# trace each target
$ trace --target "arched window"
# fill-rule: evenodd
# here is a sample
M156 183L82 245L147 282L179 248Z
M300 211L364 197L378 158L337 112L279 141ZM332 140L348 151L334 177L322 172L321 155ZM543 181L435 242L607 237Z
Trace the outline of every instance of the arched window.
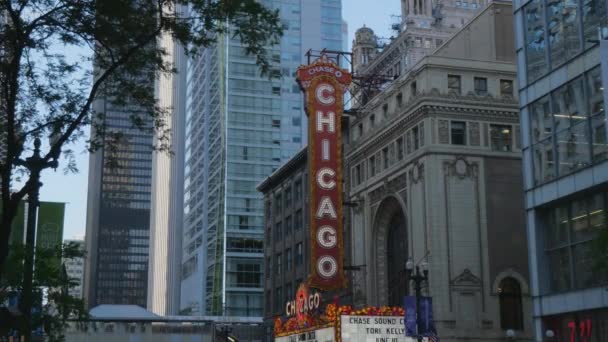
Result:
M510 276L502 280L498 289L499 293L500 314L501 326L503 330L511 329L516 330L523 330L523 319L522 298L521 287L518 281Z
M404 216L400 213L394 215L390 221L389 226L387 246L388 280L388 305L395 306L402 306L404 297L408 291L408 286L405 271L405 262L408 256L407 249L407 235Z

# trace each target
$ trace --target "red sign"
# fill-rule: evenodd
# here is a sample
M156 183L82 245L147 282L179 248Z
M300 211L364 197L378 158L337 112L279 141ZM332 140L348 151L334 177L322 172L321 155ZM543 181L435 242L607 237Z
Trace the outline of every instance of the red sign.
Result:
M311 268L311 272L309 282L310 286L324 290L335 290L346 286L346 280L343 271L342 205L341 134L341 118L343 110L343 95L352 78L349 72L340 68L324 55L311 65L299 67L296 78L305 92L305 102L309 125L308 153L310 194Z

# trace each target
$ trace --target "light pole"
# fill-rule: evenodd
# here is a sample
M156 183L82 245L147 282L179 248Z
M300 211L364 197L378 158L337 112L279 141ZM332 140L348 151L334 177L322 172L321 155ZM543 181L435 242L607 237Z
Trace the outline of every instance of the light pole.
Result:
M31 313L33 298L33 284L34 262L37 211L39 204L39 191L41 186L40 177L41 171L47 168L57 168L59 155L58 152L50 157L53 158L49 160L40 156L40 150L41 142L39 138L34 139L34 150L32 156L24 160L18 159L15 163L28 169L30 173L30 179L27 181L32 184L28 192L28 209L26 233L26 250L24 263L22 293L21 300L19 304L19 308L24 319L23 333L25 342L31 341L32 321Z
M512 341L514 341L516 337L515 331L513 329L509 329L505 331L506 336L507 340Z
M422 342L423 338L421 334L422 328L422 324L421 309L420 307L422 283L428 280L428 266L426 262L422 262L420 266L414 264L413 260L410 258L406 263L406 270L409 281L414 282L415 295L416 303L416 314L417 336L417 341ZM421 273L420 268L423 268Z

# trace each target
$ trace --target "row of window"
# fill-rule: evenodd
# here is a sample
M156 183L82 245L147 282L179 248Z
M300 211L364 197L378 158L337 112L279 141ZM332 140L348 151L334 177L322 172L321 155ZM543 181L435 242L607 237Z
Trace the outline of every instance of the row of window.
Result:
M285 249L284 253L276 253L274 259L271 257L267 257L266 262L266 278L270 280L270 275L274 273L277 276L279 276L285 272L289 272L294 269L294 260L295 262L295 266L299 266L303 264L304 253L303 248L303 244L304 243L300 242L295 245L295 261L291 248Z
M605 273L595 272L598 258L594 253L594 242L602 231L608 229L608 194L604 191L583 197L563 202L539 212L541 226L544 230L544 245L548 278L542 287L544 293L553 293L593 287L607 283L608 277Z
M463 94L462 83L462 76L449 74L447 77L447 88L449 93L458 94ZM480 96L484 96L488 94L488 79L484 77L473 77L474 93ZM513 80L507 79L498 79L499 84L498 84L501 97L512 97L514 93L513 84ZM393 103L395 110L402 107L404 103L404 96L403 92L399 92L395 96ZM356 127L356 134L353 134L353 142L364 134L364 122L359 122ZM416 81L410 82L409 91L409 98L412 99L418 95L418 90ZM372 113L372 114L368 116L368 122L367 127L372 130L378 122L376 115ZM385 103L381 108L382 112L382 119L388 118L389 114L389 103Z
M608 13L605 0L533 0L524 7L523 15L525 38L525 52L528 84L537 79L551 70L559 67L582 51L597 44L598 27L608 25Z
M271 225L269 223L266 235L266 240L269 246L271 242L271 233L274 232L274 241L276 242L283 241L283 238L290 235L293 230L297 231L303 227L303 212L301 208L295 212L293 216L293 221L291 215L289 215L282 221L276 222L274 225L274 229L271 229Z
M284 190L281 192L275 193L273 201L267 201L266 206L266 221L270 223L272 212L274 211L275 220L280 220L283 214L287 214L287 210L291 208L293 203L298 208L303 202L303 178L298 178L293 181L293 185L290 181L284 186Z
M271 308L271 300L273 297L270 290L266 290L266 305L265 312L268 313L274 312L275 314L279 314L283 313L284 306L286 302L292 300L295 295L295 288L293 284L298 284L302 283L302 279L297 279L294 283L290 282L286 283L285 287L279 287L275 288L274 293L274 298L273 302L274 304Z
M608 146L603 97L603 88L600 67L591 70L584 75L560 87L549 94L537 100L529 106L530 122L530 138L532 145L534 176L535 184L540 184L575 171L608 158Z
M367 174L370 178L389 168L395 163L401 161L407 155L414 152L424 145L424 124L423 122L406 132L405 137L401 136L375 154L368 158L367 163ZM490 146L492 151L509 152L513 150L513 127L509 125L489 124L489 132ZM469 124L465 121L449 121L449 132L439 132L449 140L440 141L440 143L449 143L453 145L479 145L479 132L476 133L475 142L468 138ZM352 186L357 186L365 181L365 168L366 162L364 161L351 168ZM473 123L478 127L479 123ZM444 129L440 127L440 131Z

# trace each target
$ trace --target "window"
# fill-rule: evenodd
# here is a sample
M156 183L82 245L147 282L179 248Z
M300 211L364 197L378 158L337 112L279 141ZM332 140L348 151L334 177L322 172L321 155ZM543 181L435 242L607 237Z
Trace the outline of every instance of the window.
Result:
M500 92L501 96L508 96L512 97L513 95L513 81L511 80L500 80Z
M475 77L474 80L474 84L475 94L480 95L480 96L487 95L487 78Z
M375 115L373 114L371 115L370 115L369 119L370 127L372 127L373 128L375 124Z
M281 287L277 287L275 290L274 305L274 311L277 312L281 312L282 310L284 300L283 296L282 289Z
M415 126L414 128L413 126L412 132L413 144L414 150L417 150L419 147L419 130L417 126Z
M598 39L597 38L598 27L608 27L608 11L606 2L601 0L586 0L582 2L582 10L581 12L583 19L584 36L583 43L591 47L594 43L589 41Z
M517 330L523 330L523 319L522 296L520 284L517 280L511 277L507 277L501 281L498 289L499 293L500 318L501 322L501 329L506 330L510 329Z
M375 157L376 156L373 156L369 158L369 165L370 175L371 177L375 176L376 172Z
M547 64L545 58L546 47L545 34L545 26L543 20L543 13L544 9L542 0L533 0L524 7L524 20L525 27L524 32L526 32L525 40L526 48L526 60L528 83L538 78L543 74L547 72Z
M589 98L588 101L590 107L591 133L593 152L592 156L594 163L608 158L608 149L605 119L604 104L603 97L604 89L599 66L590 71L587 78L587 93Z
M498 151L507 152L512 150L512 130L511 126L505 125L490 125L490 129L491 149L494 151Z
M606 308L599 309L571 312L555 315L542 317L543 331L552 330L554 333L553 341L558 342L562 341L567 342L573 341L580 342L603 342L608 340L608 312Z
M294 183L294 199L296 204L300 204L302 199L302 183L301 179L297 179Z
M291 207L292 199L292 192L290 187L288 186L285 190L285 207L286 209Z
M401 108L403 104L403 95L402 93L398 93L396 97L396 102L397 108Z
M431 48L432 48L432 39L428 38L426 38L424 42L424 47L428 49Z
M389 154L388 147L384 147L386 148L383 148L382 153L383 164L383 168L386 169L389 167L390 160L389 159Z
M285 219L285 235L287 235L291 234L292 226L292 218L291 216L287 216Z
M416 37L415 40L415 47L421 47L422 45L422 38L418 37Z
M285 263L286 271L291 271L292 267L292 261L293 263L292 256L292 252L291 248L287 248L285 252L286 258Z
M302 218L302 210L300 209L301 210L297 210L294 216L294 230L296 230L296 231L302 228L302 223L303 225Z
M567 174L590 164L590 152L588 128L588 112L585 107L585 100L583 96L583 79L579 78L559 88L552 93L552 100L553 120L556 136L558 172L561 175Z
M466 143L466 123L464 122L456 121L452 121L451 124L451 143L455 145L465 145Z
M274 236L275 243L281 241L283 236L282 235L282 222L275 223Z
M403 138L401 137L396 140L397 150L397 158L398 160L402 160L404 156L404 153Z
M275 217L279 217L281 212L282 198L281 194L276 194L278 195L275 195L274 207Z
M291 282L288 282L285 287L285 295L287 300L291 300L292 296L295 297L295 294L293 290L293 286Z
M547 38L549 43L551 68L556 68L580 51L581 43L579 36L579 22L578 7L576 3L570 0L557 0L555 1L547 1L546 6L546 20L549 25L548 34Z
M363 134L363 123L359 123L358 126L358 137L361 137Z
M606 192L599 192L594 194L590 194L583 197L560 203L542 212L540 216L541 225L544 229L545 241L545 249L549 281L548 288L544 289L543 293L552 293L592 287L606 283L608 279L607 274L593 271L597 261L592 252L593 242L601 231L608 228L606 211L607 209Z
M282 270L282 255L281 253L277 253L275 257L275 273L276 275L280 275Z
M451 93L461 94L461 77L457 75L448 75L448 92Z
M414 80L414 82L412 82L410 88L411 92L411 96L412 98L416 96L417 92L417 84Z
M358 185L362 183L361 166L361 164L359 164L355 166L355 179L356 185Z
M302 265L303 261L303 246L302 242L296 244L296 265Z
M441 39L436 39L436 46L438 47L442 45L443 44L443 40Z

